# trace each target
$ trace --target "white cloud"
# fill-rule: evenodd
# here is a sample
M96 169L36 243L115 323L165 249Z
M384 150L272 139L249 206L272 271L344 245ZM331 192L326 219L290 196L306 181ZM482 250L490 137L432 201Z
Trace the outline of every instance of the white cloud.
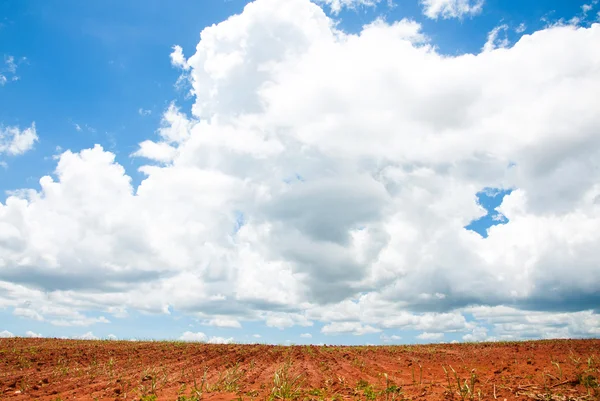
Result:
M227 328L240 328L242 327L239 321L235 319L226 317L217 317L219 318L215 318L204 321L204 323L203 324L211 326Z
M483 0L420 0L423 10L424 15L432 19L436 19L441 18L445 19L456 18L461 18L465 16L473 16L481 13L484 2Z
M392 343L400 341L402 338L402 337L397 335L393 335L389 336L385 334L381 334L380 338L383 343Z
M61 153L53 175L42 177L36 187L13 192L0 207L0 308L31 310L26 318L41 317L56 324L103 323L92 310L108 315L120 308L133 312L161 314L172 311L209 320L257 321L279 329L323 323L323 333L368 333L387 329L470 335L486 316L467 321L465 307L507 305L544 316L529 321L518 315L508 316L515 322L490 322L489 336L516 336L521 328L541 337L553 313L563 326L551 334L591 335L596 331L593 310L599 303L600 179L600 152L598 102L600 61L594 51L600 39L600 24L585 28L558 25L524 36L507 48L454 56L439 54L414 21L375 22L354 35L339 32L321 8L307 0L259 0L246 6L242 14L205 29L193 55L185 60L182 48L173 58L190 82L194 104L189 114L172 104L165 112L157 137L141 144L136 156L148 158L141 184L137 186L113 154L100 147ZM515 188L497 210L508 223L490 228L486 240L463 227L485 214L475 195L485 188Z
M189 68L183 54L183 50L180 45L176 45L172 47L173 51L170 56L172 65L179 68L184 69L184 70Z
M147 116L152 114L152 110L140 108L138 110L138 114L142 116Z
M488 330L484 327L475 327L471 332L463 336L462 339L467 342L479 342L484 341L489 339L488 336Z
M204 333L200 332L195 332L185 331L179 339L179 340L189 342L199 342L215 344L226 344L233 343L233 338L227 338L219 337L215 336L209 337Z
M34 338L42 338L43 336L42 334L33 332L34 331L28 331L25 333L25 337Z
M22 308L18 307L13 310L13 315L33 320L42 321L44 320L43 316L38 312L32 309L28 308Z
M519 34L523 33L527 28L526 24L525 23L521 23L515 28L515 32Z
M600 0L592 0L591 2L587 4L583 4L581 7L582 12L582 16L584 19L587 18L589 12L595 8L598 5L599 1Z
M93 134L97 132L97 130L87 124L83 124L83 125L78 123L72 122L73 126L77 132L82 132L86 131L89 133Z
M18 127L14 126L10 127L6 127L0 126L0 155L4 154L13 155L20 155L32 149L34 144L38 141L37 131L36 133L35 122L30 127L22 130Z
M14 60L14 56L6 55L4 56L5 68L4 66L5 71L12 73L12 74L16 73L17 67L17 65Z
M217 337L213 336L208 339L208 343L215 344L232 344L234 341L233 337L226 338L222 337Z
M114 341L118 340L118 337L117 336L113 334L109 334L106 338L109 340L113 340Z
M12 333L6 330L4 330L0 332L0 338L12 338L16 336Z
M419 339L429 341L438 341L444 338L444 333L436 333L424 332L416 336Z
M0 86L4 86L7 82L12 81L16 81L21 78L16 74L17 70L18 64L15 60L14 56L8 55L4 55L4 61L2 65L0 65ZM25 61L27 58L22 58L18 63Z
M172 161L176 155L177 150L168 144L169 143L161 142L157 143L150 140L147 140L139 144L140 148L135 152L131 156L142 157L160 162L167 163Z
M303 333L299 335L301 336L299 337L304 338L310 338L308 339L312 338L312 334L308 333Z
M259 334L253 334L253 337L256 338L261 338L261 335Z
M70 308L64 306L46 305L40 302L33 302L29 300L21 305L13 309L13 315L23 318L39 321L46 321L55 326L88 326L100 323L110 323L110 321L103 316L95 317L89 317ZM108 309L112 309L110 306Z
M79 336L74 336L73 339L82 340L96 340L100 339L96 336L90 331Z
M322 333L328 335L347 334L360 335L376 333L381 331L380 329L373 327L369 325L363 325L358 322L334 322L324 326L321 330Z
M307 327L313 325L313 323L307 319L304 315L295 313L288 313L268 312L264 314L264 318L266 326L271 327L282 329L292 327L296 325Z
M474 317L493 326L495 334L494 338L509 339L558 338L574 338L597 337L600 333L600 315L591 311L565 312L525 311L505 306L480 306L465 309L467 313L472 313Z
M506 35L508 29L508 25L503 24L494 28L488 33L487 40L482 49L483 51L488 52L495 49L500 48L505 48L509 46L509 41ZM500 33L504 33L504 37L500 38Z

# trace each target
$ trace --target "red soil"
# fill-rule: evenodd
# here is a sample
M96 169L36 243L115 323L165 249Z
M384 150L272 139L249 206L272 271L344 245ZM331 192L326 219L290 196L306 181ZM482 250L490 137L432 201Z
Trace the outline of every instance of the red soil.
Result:
M286 395L282 385L279 399L306 400L383 400L387 401L414 400L513 400L517 399L572 400L600 400L600 340L568 340L535 342L363 347L317 346L218 345L163 342L85 341L13 338L0 340L0 400L51 400L140 399L177 400L179 395L185 395L189 401L195 382L198 389L206 371L201 400L268 400L273 394L275 372L287 364L289 389ZM457 378L464 393L460 394Z

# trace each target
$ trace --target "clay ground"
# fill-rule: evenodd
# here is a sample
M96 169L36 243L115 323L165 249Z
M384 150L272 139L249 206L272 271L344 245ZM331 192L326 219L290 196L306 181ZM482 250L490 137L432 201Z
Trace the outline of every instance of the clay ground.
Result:
M551 400L600 400L600 340L570 340L530 342L366 347L237 345L215 345L172 342L83 341L48 339L0 339L0 400L89 400L104 399L153 400L295 400L299 401L320 400L326 401L347 400L502 400L528 399Z

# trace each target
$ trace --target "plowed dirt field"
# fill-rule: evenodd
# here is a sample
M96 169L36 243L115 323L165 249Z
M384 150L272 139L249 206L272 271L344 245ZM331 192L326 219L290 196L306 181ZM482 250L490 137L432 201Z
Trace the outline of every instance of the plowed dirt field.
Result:
M159 400L328 400L383 400L387 401L414 400L595 400L600 399L600 340L572 340L500 343L359 347L325 346L216 345L174 342L78 341L72 340L0 338L0 400L94 400L98 399Z

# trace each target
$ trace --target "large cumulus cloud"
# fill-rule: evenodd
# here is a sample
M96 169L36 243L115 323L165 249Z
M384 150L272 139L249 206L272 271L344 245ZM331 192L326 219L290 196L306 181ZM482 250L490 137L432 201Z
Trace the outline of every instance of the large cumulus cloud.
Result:
M99 147L61 154L54 176L40 179L41 190L20 190L0 205L0 305L36 312L41 320L82 322L87 310L120 316L129 309L168 314L173 309L238 328L247 320L259 320L272 327L311 326L315 320L325 323L324 333L374 333L383 329L420 330L428 338L442 331L465 332L465 339L483 339L488 333L478 323L497 325L498 336L512 336L516 326L506 326L495 313L511 307L509 317L532 311L542 317L521 323L536 334L555 317L563 329L551 332L557 335L594 335L600 288L599 249L600 205L600 117L596 95L600 90L600 53L592 51L600 40L600 27L555 26L524 36L511 47L455 56L440 55L416 22L405 20L392 23L376 21L354 36L340 31L319 6L307 0L256 0L239 15L203 30L194 54L187 59L183 48L175 47L171 59L191 85L195 102L189 113L173 105L165 112L158 136L144 141L132 156L146 159L145 178L137 188L111 153ZM514 189L498 209L510 222L491 228L486 240L463 227L485 214L475 195L484 188Z

